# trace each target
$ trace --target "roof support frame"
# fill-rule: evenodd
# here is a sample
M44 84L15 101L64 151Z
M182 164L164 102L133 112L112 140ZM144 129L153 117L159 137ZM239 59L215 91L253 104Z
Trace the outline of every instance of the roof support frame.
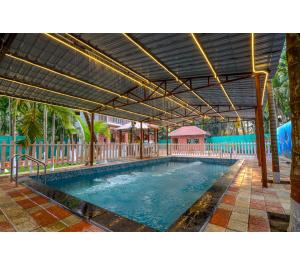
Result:
M192 89L182 81L180 77L175 74L166 66L161 62L154 56L140 43L134 38L130 35L126 33L123 33L124 36L135 45L149 57L159 65L166 71L174 78L176 82L178 82L182 84L194 95L201 101L209 107L211 107L209 103L201 96L195 92L190 90ZM223 116L219 114L220 117L223 118Z
M60 39L50 34L45 34L45 35L70 48L79 52L83 55L85 54L85 55L94 60L98 62L107 66L123 76L128 78L132 81L136 82L137 83L142 87L146 87L152 91L153 91L153 88L149 86L148 83L153 86L157 87L156 83L151 83L149 80L125 66L119 62L105 54L89 44L77 38L70 34L66 34L67 36L72 38L71 39L72 45L71 45ZM95 57L83 51L78 50L78 47L72 46L73 45L77 45L73 42L78 42L85 47L90 49L90 53L99 54L103 55L107 58L108 58L124 70L124 68L129 70L129 72L133 72L135 76L139 76L143 81L140 81L135 78L128 76L128 73L123 73L119 70L116 69L110 65L107 64ZM188 103L187 104L184 100L177 98L175 100L171 98L169 98L169 100L178 105L179 105L184 108L191 108ZM63 36L59 35L60 37L66 39L64 40L69 40ZM146 82L147 84L145 84L145 80Z

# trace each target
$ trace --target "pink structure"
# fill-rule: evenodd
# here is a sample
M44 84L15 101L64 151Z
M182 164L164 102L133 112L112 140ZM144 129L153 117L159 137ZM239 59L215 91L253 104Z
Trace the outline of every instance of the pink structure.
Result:
M185 126L180 128L179 128L171 132L169 135L171 138L173 144L204 144L204 140L206 135L210 135L209 133L201 129L196 126Z

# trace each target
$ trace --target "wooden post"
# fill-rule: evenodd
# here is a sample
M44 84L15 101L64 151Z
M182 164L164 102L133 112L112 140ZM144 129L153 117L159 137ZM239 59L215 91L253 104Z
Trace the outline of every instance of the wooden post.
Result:
M119 152L118 150L119 154L119 158L121 158L121 151L122 145L121 147L122 143L122 130L119 130Z
M147 142L148 142L148 145L150 143L150 128L148 127L148 130L147 130ZM149 126L149 125L148 125Z
M91 137L90 144L90 154L89 165L92 166L93 166L94 158L94 132L93 134L94 130L94 113L91 113L91 129L90 133Z
M276 115L274 98L273 94L271 81L268 81L267 85L268 99L269 116L270 122L270 128L271 144L272 162L273 182L276 183L280 183L280 175L279 160L278 156L277 137L277 124L276 119L277 121Z
M140 122L140 159L143 159L143 143L144 137L142 125L142 122Z
M261 103L262 99L261 95L260 80L259 75L257 75L256 78L256 90L257 110L257 117L259 132L259 138L261 158L261 167L262 179L262 183L263 187L267 187L267 169L266 162L265 143L263 121L262 105Z
M167 146L166 144L167 150L167 157L169 155L169 151L168 138L168 125L166 128L166 134Z
M259 137L260 135L259 130L258 119L257 108L255 108L255 122L256 138L256 151L258 163L259 166L261 166L261 156L260 145L260 141Z

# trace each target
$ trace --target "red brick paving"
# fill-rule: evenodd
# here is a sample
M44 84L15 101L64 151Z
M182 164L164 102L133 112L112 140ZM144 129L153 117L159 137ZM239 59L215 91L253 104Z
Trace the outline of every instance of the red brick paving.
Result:
M57 217L57 218L62 219L63 219L71 215L71 212L68 211L64 209L63 208L56 205L52 206L48 208L47 207L47 211L51 213Z
M50 225L58 221L58 219L51 215L51 214L44 210L40 210L38 211L31 214L31 215L38 224L45 227L46 226Z
M64 229L64 230L61 231L63 232L91 232L91 224L88 223L84 221L81 221L81 222ZM101 231L100 229L99 231Z
M27 209L37 206L35 203L28 199L26 199L22 200L16 201L22 208Z
M270 231L268 216L268 212L272 213L289 214L290 196L290 184L269 184L267 188L262 188L261 177L261 169L257 166L257 162L253 160L246 160L239 174L236 176L224 197L211 218L205 230L206 231L248 231L255 232ZM282 175L287 174L287 177L291 167L284 162L280 164ZM268 163L269 174L270 174L271 164L269 160Z
M219 226L226 227L228 224L231 213L231 211L220 208L218 208L213 215L210 221L211 224L214 224Z
M227 204L234 205L236 200L235 196L226 194L223 196L223 198L222 202Z
M9 222L0 222L0 231L3 232L13 232L14 230L14 229Z
M43 197L38 195L38 196L31 198L31 200L38 204L44 204L50 201L48 200L47 199Z

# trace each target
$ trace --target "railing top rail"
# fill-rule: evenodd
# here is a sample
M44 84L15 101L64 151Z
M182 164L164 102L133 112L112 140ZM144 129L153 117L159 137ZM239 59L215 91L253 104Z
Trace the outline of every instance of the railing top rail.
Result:
M44 162L33 157L26 154L21 154L23 155L19 154L14 154L11 158L11 160L15 158L16 157L23 158L21 157L26 157L28 159L41 164L45 166L46 166L46 162L45 164Z

